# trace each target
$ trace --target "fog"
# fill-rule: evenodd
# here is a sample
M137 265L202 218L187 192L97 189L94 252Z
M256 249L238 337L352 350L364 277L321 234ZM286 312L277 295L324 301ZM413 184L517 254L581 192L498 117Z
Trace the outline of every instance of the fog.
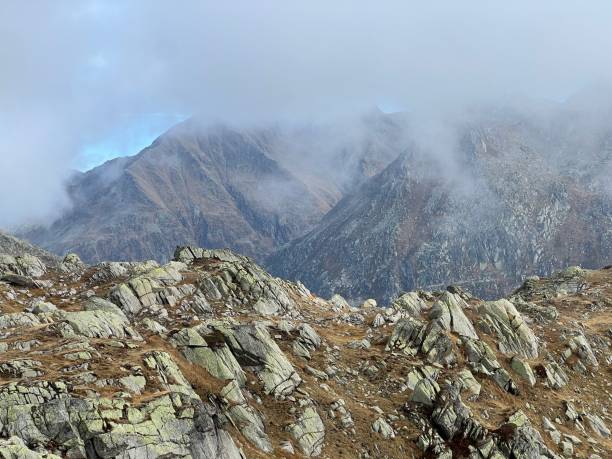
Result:
M205 122L228 122L245 125L329 120L382 107L397 107L410 113L423 127L419 141L435 154L446 155L452 150L439 126L456 123L473 106L515 104L520 100L561 102L584 88L612 80L612 34L609 30L612 7L608 2L520 1L505 4L483 1L457 2L400 2L320 1L298 2L118 1L51 1L31 2L4 0L0 9L0 228L48 221L70 205L63 186L89 145L105 141L127 122L156 113L195 115Z

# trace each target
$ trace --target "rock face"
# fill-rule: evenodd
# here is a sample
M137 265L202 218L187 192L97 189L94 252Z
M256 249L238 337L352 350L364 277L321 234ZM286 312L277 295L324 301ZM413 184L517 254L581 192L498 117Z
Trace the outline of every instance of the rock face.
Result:
M495 333L498 338L498 346L501 352L508 354L517 354L527 358L536 358L538 355L538 345L537 340L533 332L525 322L522 316L508 300L503 299L497 301L483 303L478 309L481 319L479 325L490 333Z
M3 254L13 256L25 256L30 255L38 258L43 261L46 265L53 266L57 265L60 261L59 257L49 252L18 238L17 238L0 230L0 254Z
M337 296L328 301L311 294L303 285L274 278L248 258L229 251L183 246L175 251L175 260L163 265L152 262L106 262L87 267L72 255L53 267L16 253L9 264L33 282L30 287L0 280L0 458L126 459L292 457L403 458L410 455L437 458L558 458L560 454L604 457L611 448L608 367L612 360L612 336L609 329L612 300L612 270L573 270L545 279L534 279L510 298L484 302L456 286L441 292L420 291L401 294L387 310L371 300L356 309ZM557 318L540 316L541 310L558 310Z

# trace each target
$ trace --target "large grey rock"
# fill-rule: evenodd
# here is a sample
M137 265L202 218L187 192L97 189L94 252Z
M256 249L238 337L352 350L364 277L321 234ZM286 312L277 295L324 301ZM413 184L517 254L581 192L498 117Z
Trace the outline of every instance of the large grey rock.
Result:
M386 348L387 351L400 350L404 353L410 355L416 355L419 351L426 355L427 360L431 363L440 363L449 365L455 362L456 358L453 352L452 343L446 332L442 323L437 319L426 324L411 317L399 321L394 328L392 334L387 343Z
M46 272L47 268L43 262L38 257L25 253L19 256L14 256L6 254L0 254L0 274L5 273L11 273L24 276L32 277L34 278L43 276Z
M596 414L592 413L587 413L583 414L592 430L599 436L604 438L608 438L611 434L610 430L605 423L601 417Z
M536 383L536 378L534 373L531 367L527 361L516 356L511 359L511 368L524 380L531 386L534 386Z
M137 407L122 399L88 398L76 398L67 393L65 385L40 382L32 385L9 384L0 388L0 425L5 435L18 437L27 445L43 445L54 444L64 457L88 457L100 459L120 458L125 459L158 458L176 457L243 459L228 433L216 422L217 414L214 407L203 403L197 396L193 397L180 393L169 393L146 401ZM28 457L28 449L16 457ZM8 450L3 448L2 453L8 454ZM31 456L37 458L46 456Z
M163 266L154 268L149 270L144 273L131 278L126 282L118 285L109 292L109 299L118 306L128 315L134 315L139 313L142 309L153 306L173 303L175 300L173 295L180 294L180 289L163 289L173 285L182 280L181 270L185 269L185 265L178 262L171 262Z
M252 407L247 402L238 383L232 379L221 391L220 396L223 400L224 410L226 414L234 426L252 443L263 452L270 453L273 449L272 444L265 430L265 425L263 417Z
M253 325L241 325L233 327L216 326L215 328L224 335L227 344L241 366L253 367L264 386L265 392L277 396L290 395L301 382L301 378L282 351L274 341L264 326L260 324Z
M0 314L0 330L17 327L33 327L41 324L40 319L34 314L27 312L20 312L18 313Z
M174 334L171 338L181 351L187 360L206 369L213 377L223 380L235 380L241 388L246 383L246 376L240 365L225 342L218 339L211 335L207 335L207 331L205 327L197 327L189 329L184 329ZM215 344L209 347L206 339Z
M436 381L426 377L422 379L417 383L413 392L410 399L413 402L423 404L431 407L437 395L440 390L440 388Z
M22 439L16 436L13 436L7 439L0 439L0 459L61 459L60 456L55 455L48 452L41 452L32 450L24 443Z
M500 387L509 392L514 394L518 394L519 390L517 386L506 370L502 367L492 349L483 341L463 338L467 359L472 371L490 376Z
M430 320L439 320L444 329L454 332L462 336L466 336L471 338L478 339L478 336L471 321L467 318L463 311L467 306L464 300L458 295L449 292L445 292L432 307L430 314Z
M427 304L423 300L417 292L408 292L403 294L391 302L390 307L396 310L404 312L412 316L417 317L427 308Z
M63 313L62 318L54 324L55 329L64 337L83 336L91 338L106 338L127 339L142 340L142 338L136 330L131 327L130 323L126 320L125 316L103 310L91 310L89 311L80 311Z
M550 387L554 389L559 389L567 385L569 381L568 377L564 370L555 362L548 362L543 365L544 370L546 377L546 384Z
M309 457L317 456L321 453L325 436L325 427L320 417L315 408L311 406L307 406L297 420L288 427L288 429L300 448L303 454Z
M372 425L372 430L377 433L378 433L385 439L391 439L395 438L395 432L391 425L384 419L384 418L380 417L376 419Z
M242 304L249 303L254 310L265 317L284 313L295 308L295 304L281 281L273 277L247 257L237 255L228 250L209 250L193 247L179 247L175 253L175 259L182 260L192 263L196 261L201 262L215 263L215 274L206 273L200 280L199 288L209 302L221 300Z
M587 368L597 369L599 364L595 356L589 343L584 335L580 334L570 338L567 343L567 347L564 353L565 360L569 362L573 355L578 361L574 366L576 370Z
M409 317L398 322L395 326L386 346L386 351L393 351L398 350L409 355L416 355L423 341L426 327L425 323L416 319Z
M123 311L115 304L105 299L93 296L93 297L88 298L82 308L86 311L94 311L96 310L109 312L120 316L127 320L127 317Z
M294 354L307 359L311 359L311 352L319 348L321 344L321 339L317 332L308 324L304 323L298 327L298 336L293 343L293 350Z
M518 354L523 357L528 358L536 358L538 355L538 341L532 330L528 326L521 315L516 309L512 303L504 299L495 301L482 303L477 309L481 319L479 325L485 332L496 335L500 351L506 354Z

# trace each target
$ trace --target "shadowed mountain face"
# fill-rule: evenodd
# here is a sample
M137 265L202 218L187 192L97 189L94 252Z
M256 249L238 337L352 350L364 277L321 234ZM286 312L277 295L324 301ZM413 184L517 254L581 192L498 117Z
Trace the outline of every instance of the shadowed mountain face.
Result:
M340 293L356 301L369 296L385 302L402 290L441 288L450 283L460 284L486 297L503 294L518 285L525 274L547 274L561 266L576 264L592 267L608 263L612 257L612 207L609 186L611 132L591 132L589 136L569 117L554 119L547 125L539 125L505 114L477 124L463 127L459 152L453 159L435 157L416 150L405 154L336 205L312 231L289 244L268 259L267 266L276 274L301 281L322 295Z
M114 160L75 178L69 189L73 204L72 210L48 227L31 230L23 235L36 243L57 253L76 252L86 261L151 258L165 261L177 244L194 244L209 247L230 247L259 259L308 230L348 191L366 178L378 172L397 156L399 150L397 138L398 126L391 117L375 114L336 131L340 126L332 128L238 130L227 127L202 128L192 119L173 128L136 156Z

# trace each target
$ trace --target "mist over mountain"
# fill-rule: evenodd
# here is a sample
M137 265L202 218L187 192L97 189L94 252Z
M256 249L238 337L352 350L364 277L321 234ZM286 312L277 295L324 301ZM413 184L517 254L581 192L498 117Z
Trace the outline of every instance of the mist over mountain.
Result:
M583 123L590 113L569 104L550 113L544 118L511 110L487 111L483 116L456 127L457 141L454 154L441 157L415 146L338 203L313 230L282 248L267 260L267 265L276 274L301 281L322 295L338 293L358 301L369 296L386 302L404 290L444 288L448 284L458 284L487 298L512 291L528 274L546 275L562 266L576 264L593 267L608 263L612 256L612 196L610 192L610 176L612 128Z
M69 187L73 208L50 225L36 227L21 234L30 240L58 254L76 252L88 262L120 259L165 261L177 243L217 248L228 247L254 257L282 277L298 280L325 297L338 292L355 302L371 296L384 302L405 290L438 288L457 283L484 297L501 296L516 287L527 274L546 275L572 263L592 268L608 263L612 255L612 204L610 182L612 129L600 119L609 115L611 105L596 103L593 91L578 94L565 104L545 104L522 101L511 106L475 108L458 118L424 119L407 113L385 114L379 111L326 123L279 124L249 129L225 124L209 125L194 118L175 126L136 156L114 160L74 178Z
M364 180L380 171L400 153L402 130L395 117L373 112L365 117L329 126L272 127L267 129L238 129L227 125L203 126L195 118L179 124L134 157L116 159L74 178L68 189L73 208L49 226L36 227L23 233L30 239L57 253L76 252L89 262L126 258L136 260L146 258L165 260L178 243L217 247L230 247L261 260L279 246L305 233L344 195Z

